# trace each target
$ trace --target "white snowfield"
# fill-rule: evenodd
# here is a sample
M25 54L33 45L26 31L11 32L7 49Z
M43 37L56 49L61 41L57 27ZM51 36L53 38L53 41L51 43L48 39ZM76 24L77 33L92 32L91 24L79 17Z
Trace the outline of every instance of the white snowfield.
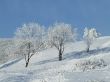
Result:
M81 41L73 43L69 43L65 45L65 51L63 55L63 59L62 61L58 61L58 50L57 52L56 48L50 48L42 51L37 54L34 55L30 61L28 68L25 68L25 60L23 59L16 59L12 61L8 62L4 64L0 65L0 82L110 82L110 38L109 36L107 37L102 37L97 39L91 47L90 49L91 49L89 53L87 53L85 52L86 46L83 41Z

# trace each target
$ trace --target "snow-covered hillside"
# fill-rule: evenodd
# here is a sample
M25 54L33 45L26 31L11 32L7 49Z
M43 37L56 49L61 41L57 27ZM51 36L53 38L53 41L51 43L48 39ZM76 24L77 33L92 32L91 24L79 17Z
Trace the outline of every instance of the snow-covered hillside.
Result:
M83 41L81 41L73 43L69 43L65 45L65 51L63 55L63 59L62 61L58 61L58 50L57 52L56 48L50 48L42 51L37 54L34 55L31 60L28 68L25 68L25 60L23 59L16 59L14 60L1 65L0 66L0 82L110 82L110 38L109 36L107 37L102 37L97 39L91 47L90 49L91 49L89 53L86 53L85 50L86 47Z
M2 38L4 39L0 38L0 64L3 63L7 62L10 58L7 58L10 56L6 53L6 49L7 51L9 47L13 44L12 39L6 38Z

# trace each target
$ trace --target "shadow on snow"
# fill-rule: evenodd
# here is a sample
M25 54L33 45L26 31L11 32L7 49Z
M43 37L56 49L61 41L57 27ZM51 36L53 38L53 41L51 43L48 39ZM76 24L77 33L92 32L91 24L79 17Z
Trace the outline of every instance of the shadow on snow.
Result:
M67 60L76 59L87 57L89 57L93 55L97 55L97 54L110 52L110 47L105 47L107 48L98 49L90 50L88 53L85 51L73 52L66 54L63 55L63 60ZM35 64L35 65L39 65L44 64L51 62L55 62L58 61L58 57L55 58L46 60L40 61L36 63Z

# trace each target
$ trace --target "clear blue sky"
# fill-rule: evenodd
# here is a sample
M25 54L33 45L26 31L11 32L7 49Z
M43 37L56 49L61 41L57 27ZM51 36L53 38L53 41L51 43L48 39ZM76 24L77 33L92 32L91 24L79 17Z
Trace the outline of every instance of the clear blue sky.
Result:
M46 26L48 26L52 24L57 21L58 22L63 22L71 24L79 29L78 31L82 31L85 26L90 27L95 27L98 31L102 33L102 35L110 35L110 0L0 0L0 37L5 38L13 37L15 31L17 27L18 27L25 23L32 22L37 22Z

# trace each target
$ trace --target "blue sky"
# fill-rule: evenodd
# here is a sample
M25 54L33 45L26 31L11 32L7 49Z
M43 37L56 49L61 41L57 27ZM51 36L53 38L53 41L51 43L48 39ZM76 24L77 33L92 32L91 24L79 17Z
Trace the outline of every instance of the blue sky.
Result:
M25 23L33 22L37 22L46 26L48 26L47 27L55 22L63 22L71 24L76 27L78 28L79 34L82 30L83 32L84 27L94 27L103 35L110 35L110 0L0 0L0 37L3 38L9 38L14 36L14 33L17 27L18 27Z

